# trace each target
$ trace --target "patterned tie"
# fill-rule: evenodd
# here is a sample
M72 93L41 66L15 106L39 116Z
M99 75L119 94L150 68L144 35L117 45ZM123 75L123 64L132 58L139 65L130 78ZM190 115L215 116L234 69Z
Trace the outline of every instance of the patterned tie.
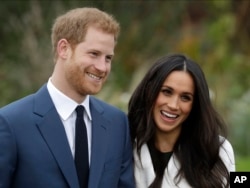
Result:
M77 172L80 188L87 188L88 186L89 167L88 156L88 144L86 126L83 117L84 108L82 105L78 105L76 109L77 115L76 121L75 136L75 164Z

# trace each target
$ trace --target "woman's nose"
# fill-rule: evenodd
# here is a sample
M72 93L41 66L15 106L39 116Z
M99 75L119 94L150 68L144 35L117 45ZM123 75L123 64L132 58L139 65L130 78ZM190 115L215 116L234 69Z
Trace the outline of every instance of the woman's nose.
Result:
M179 102L178 97L172 97L168 102L168 106L172 109L178 109L179 107L178 100Z

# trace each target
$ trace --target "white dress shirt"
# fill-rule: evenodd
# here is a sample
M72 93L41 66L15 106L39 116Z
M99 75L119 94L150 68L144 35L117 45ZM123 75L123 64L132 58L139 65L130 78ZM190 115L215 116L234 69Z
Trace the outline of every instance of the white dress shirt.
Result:
M89 162L90 164L91 154L91 135L92 129L91 127L92 123L92 119L89 106L89 95L87 95L84 101L80 104L77 103L57 89L52 83L50 79L49 78L47 85L48 91L51 97L57 111L62 121L67 136L68 142L73 156L74 158L75 150L75 128L76 114L75 110L78 105L83 105L85 109L84 114L84 120L86 125L88 140Z

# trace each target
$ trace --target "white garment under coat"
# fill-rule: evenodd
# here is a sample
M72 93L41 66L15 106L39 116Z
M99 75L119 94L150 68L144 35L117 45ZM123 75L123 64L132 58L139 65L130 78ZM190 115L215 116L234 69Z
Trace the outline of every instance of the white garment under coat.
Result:
M138 157L138 155L135 149L134 150L134 156L135 164L134 168L136 184L136 188L148 188L149 186L153 181L155 177L155 174L154 169L149 151L147 144L144 144L141 149L141 163ZM178 161L175 156L176 155L172 155L165 170L163 179L162 184L162 188L191 188L191 186L187 183L186 179L181 179L177 186L176 184L175 186L174 179L174 178L178 171L180 167L180 165ZM221 147L220 150L219 154L221 158L226 166L229 172L231 171L235 171L235 162L233 149L230 143L226 140L225 141Z

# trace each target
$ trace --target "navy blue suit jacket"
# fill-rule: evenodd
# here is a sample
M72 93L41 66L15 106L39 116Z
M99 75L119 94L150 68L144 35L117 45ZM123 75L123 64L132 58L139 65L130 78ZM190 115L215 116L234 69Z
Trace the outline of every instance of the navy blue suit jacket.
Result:
M48 92L45 84L38 92L10 104L0 109L0 188L79 188L74 162L63 125ZM116 108L109 105L93 97L90 97L90 108L92 116L92 139L91 158L89 182L89 188L130 188L134 187L134 182L132 158L132 151L129 134L129 129L126 114Z

